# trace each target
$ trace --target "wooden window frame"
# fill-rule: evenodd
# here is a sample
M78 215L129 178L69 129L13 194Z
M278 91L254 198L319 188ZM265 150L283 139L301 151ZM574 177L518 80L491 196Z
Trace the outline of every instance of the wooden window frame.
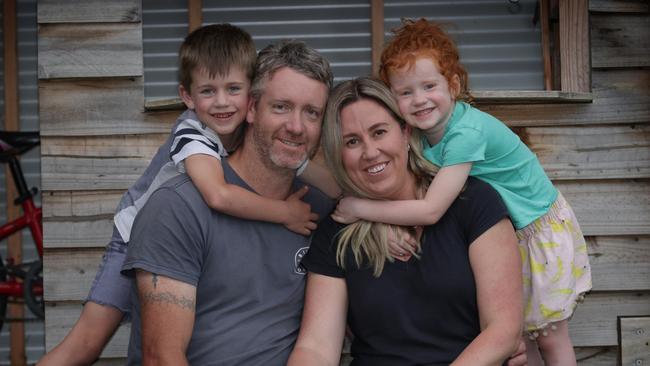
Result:
M480 90L471 92L478 103L588 103L593 101L591 90L591 78L588 0L540 0L540 21L542 29L542 55L544 67L544 90L527 91L523 90L501 91ZM373 74L377 76L384 40L384 0L370 0L371 19L371 61ZM202 0L188 0L188 31L195 29L202 24ZM185 107L179 97L174 99L145 101L145 109L149 111L179 109ZM550 33L549 18L555 12L559 20L559 27L556 31L556 48L557 60L553 61L553 56L550 49ZM558 89L553 88L554 79L561 85ZM553 63L560 70L553 76Z

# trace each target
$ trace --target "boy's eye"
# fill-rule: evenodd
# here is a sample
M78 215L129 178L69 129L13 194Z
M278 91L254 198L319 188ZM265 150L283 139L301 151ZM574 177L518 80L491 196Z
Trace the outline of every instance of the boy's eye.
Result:
M410 91L406 90L402 91L401 91L397 94L400 96L407 96L411 94Z
M236 93L242 90L242 87L240 86L230 86L228 89L229 93Z
M199 92L200 95L205 96L210 96L214 94L214 89L201 89Z
M429 90L435 88L436 84L426 84L425 86L425 90Z

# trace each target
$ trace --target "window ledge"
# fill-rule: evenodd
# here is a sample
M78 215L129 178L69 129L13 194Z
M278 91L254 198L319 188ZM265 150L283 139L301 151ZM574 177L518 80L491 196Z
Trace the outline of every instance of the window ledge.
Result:
M593 94L589 92L580 93L576 92L548 91L488 91L483 90L471 92L476 103L496 103L513 104L536 103L591 103L593 100ZM186 107L180 98L172 98L170 99L163 99L147 100L145 103L145 111L183 110Z
M173 98L169 99L157 99L145 100L145 111L155 111L176 110L181 110L186 108L184 104L180 98Z
M512 104L533 103L591 103L593 100L593 94L590 92L574 92L552 91L490 91L483 90L479 91L471 91L475 101L479 103L508 103Z

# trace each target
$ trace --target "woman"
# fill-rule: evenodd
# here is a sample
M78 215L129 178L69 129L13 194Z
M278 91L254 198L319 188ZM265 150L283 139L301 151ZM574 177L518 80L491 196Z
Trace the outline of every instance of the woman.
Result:
M355 337L352 344L353 365L499 365L516 349L522 328L521 280L520 263L513 227L507 217L507 211L496 192L485 183L471 178L463 192L437 224L412 230L420 245L419 254L404 261L393 261L388 251L389 226L381 223L359 222L344 226L330 219L319 226L303 264L309 270L304 313L299 337L288 365L338 365L347 321ZM329 165L342 188L349 194L372 199L415 199L423 195L436 169L419 154L420 136L411 136L411 130L399 116L397 107L388 88L380 82L366 77L341 83L333 90L327 109L323 134L323 149Z

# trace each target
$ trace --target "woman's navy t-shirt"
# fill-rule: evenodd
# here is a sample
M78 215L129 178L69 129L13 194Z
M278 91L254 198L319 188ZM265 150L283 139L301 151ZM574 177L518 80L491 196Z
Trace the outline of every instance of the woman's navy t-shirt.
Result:
M417 259L413 257L407 262L387 262L380 277L375 279L369 266L356 267L351 251L347 252L345 270L336 264L336 235L344 226L329 219L321 223L312 241L310 249L302 263L309 271L329 276L345 278L349 298L348 323L355 336L351 348L354 366L409 365L449 365L480 332L475 283L468 255L469 245L482 234L509 214L498 193L487 184L474 178L469 178L466 187L438 223L424 227L421 258Z

